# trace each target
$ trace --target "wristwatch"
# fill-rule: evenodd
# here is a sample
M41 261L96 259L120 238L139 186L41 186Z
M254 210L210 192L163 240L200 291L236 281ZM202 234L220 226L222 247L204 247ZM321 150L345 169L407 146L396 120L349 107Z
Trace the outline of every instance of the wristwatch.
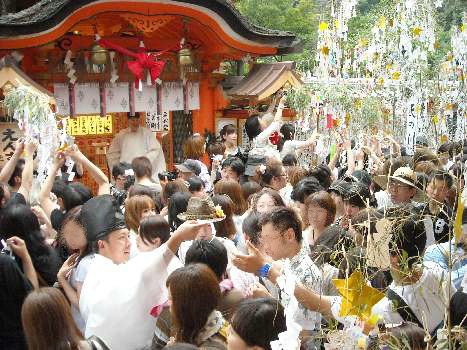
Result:
M270 263L266 263L259 269L257 273L259 277L267 278L265 277L267 277L272 266Z

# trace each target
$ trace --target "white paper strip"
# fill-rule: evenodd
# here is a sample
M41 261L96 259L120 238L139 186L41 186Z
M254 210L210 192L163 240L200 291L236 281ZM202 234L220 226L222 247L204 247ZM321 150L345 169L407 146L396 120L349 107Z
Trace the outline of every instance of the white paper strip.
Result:
M54 84L54 96L56 101L57 113L57 114L62 116L66 116L70 115L69 94L68 84L56 84L58 83Z
M408 102L407 107L407 111L406 130L405 141L406 151L407 155L414 155L415 142L417 134L417 122L416 107L417 101L414 99Z
M181 82L167 82L162 84L162 95L161 99L162 99L161 103L163 111L174 111L183 110L184 108L183 86Z
M197 110L200 108L199 91L199 82L188 82L187 85L187 95L188 109L191 110Z
M100 114L100 98L99 85L96 83L86 83L84 84L77 84L75 87L75 114Z
M105 88L106 104L106 111L109 113L116 112L114 113L130 112L129 91L129 83L118 83L116 84L106 84Z
M142 91L135 89L135 112L152 112L157 113L157 92L156 85L151 85L143 84Z

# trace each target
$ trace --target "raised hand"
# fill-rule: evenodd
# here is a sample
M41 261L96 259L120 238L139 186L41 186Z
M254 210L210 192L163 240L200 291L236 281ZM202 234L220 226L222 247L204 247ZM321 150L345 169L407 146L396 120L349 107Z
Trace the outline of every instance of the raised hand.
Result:
M23 153L25 146L25 142L24 138L19 138L15 143L15 147L14 145L15 151L13 152L17 155L21 155Z
M57 274L57 278L59 281L65 279L67 279L72 270L76 265L77 260L80 254L76 253L72 255L65 261L60 269Z
M247 243L247 247L249 251L249 255L238 254L234 254L233 264L238 268L243 271L253 273L257 273L259 270L267 261L266 257L249 241Z
M29 256L28 250L25 243L21 238L14 236L6 240L7 243L15 255L19 257L22 261L23 260Z

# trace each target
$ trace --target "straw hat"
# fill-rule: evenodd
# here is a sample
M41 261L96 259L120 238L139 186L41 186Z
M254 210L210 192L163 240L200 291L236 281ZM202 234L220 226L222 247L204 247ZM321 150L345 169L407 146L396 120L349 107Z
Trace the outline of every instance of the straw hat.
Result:
M225 219L225 215L222 209L219 205L215 206L210 196L205 196L203 197L191 197L189 200L186 212L179 214L178 218L183 221L192 220L196 220L208 223L209 222L216 222L221 221Z
M413 199L418 202L422 202L426 200L426 195L417 185L417 176L415 172L409 167L401 167L396 170L392 176L386 176L382 175L374 177L374 182L380 186L381 188L386 189L388 185L389 180L391 179L404 184L413 188L416 189L416 193Z

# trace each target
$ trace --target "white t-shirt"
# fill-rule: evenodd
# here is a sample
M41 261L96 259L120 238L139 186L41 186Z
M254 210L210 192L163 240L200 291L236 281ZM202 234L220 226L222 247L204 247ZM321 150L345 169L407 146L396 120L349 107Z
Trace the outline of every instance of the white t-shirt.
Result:
M72 271L69 282L74 289L77 290L78 283L83 284L88 273L89 269L93 262L94 258L94 254L90 254L81 259L76 267ZM79 309L75 306L71 304L71 309L73 318L76 324L82 333L84 333L85 327L85 322L80 313Z

